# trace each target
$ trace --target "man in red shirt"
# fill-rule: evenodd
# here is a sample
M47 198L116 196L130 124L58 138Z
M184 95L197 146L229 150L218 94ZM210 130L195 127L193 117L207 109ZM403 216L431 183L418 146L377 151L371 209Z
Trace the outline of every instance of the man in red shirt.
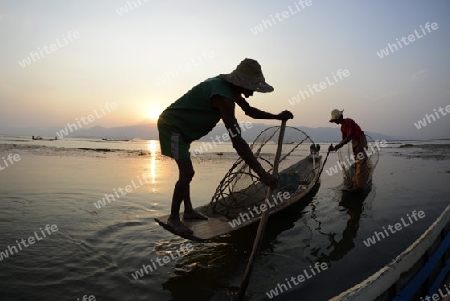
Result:
M343 118L343 111L342 111L336 109L331 112L331 117L330 122L341 124L342 141L334 147L331 144L329 150L334 152L352 140L352 148L355 160L355 172L352 185L349 189L356 190L361 190L366 188L368 177L368 167L367 169L368 159L365 150L367 147L367 141L364 133L356 122L349 118Z

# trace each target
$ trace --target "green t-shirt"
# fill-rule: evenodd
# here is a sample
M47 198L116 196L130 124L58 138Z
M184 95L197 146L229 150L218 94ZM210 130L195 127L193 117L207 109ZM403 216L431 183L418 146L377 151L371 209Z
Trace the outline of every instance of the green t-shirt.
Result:
M212 130L221 118L219 110L213 107L211 103L211 97L214 95L219 95L233 100L232 85L218 76L208 79L199 84L194 87L163 111L159 118L158 123L177 129L188 144L189 143L204 136Z

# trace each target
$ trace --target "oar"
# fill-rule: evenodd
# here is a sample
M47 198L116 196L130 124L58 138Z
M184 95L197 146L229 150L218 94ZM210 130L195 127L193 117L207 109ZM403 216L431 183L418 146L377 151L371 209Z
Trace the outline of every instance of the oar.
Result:
M254 243L247 267L244 276L240 286L237 298L238 301L243 299L246 290L248 286L250 278L253 268L253 264L260 247L261 242L263 237L269 214L269 210L265 210L262 214ZM286 124L286 120L283 120L280 129L278 140L278 144L274 160L273 173L272 173L275 178L278 174L278 169L279 161L281 156L282 146ZM272 193L272 189L269 187L266 195L266 199L269 199Z

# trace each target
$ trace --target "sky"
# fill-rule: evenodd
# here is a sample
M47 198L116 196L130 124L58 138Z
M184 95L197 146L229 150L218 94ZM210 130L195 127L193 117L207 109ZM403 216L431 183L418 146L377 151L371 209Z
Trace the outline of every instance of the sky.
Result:
M261 65L266 81L276 89L271 93L256 93L248 99L252 106L273 113L290 110L294 115L288 126L337 127L329 122L331 109L344 109L344 116L354 119L364 130L388 135L422 139L449 138L450 113L450 21L448 17L450 2L446 0L415 1L409 0L352 1L348 0L272 1L228 1L208 0L178 1L130 0L14 1L0 0L0 135L12 128L37 128L64 127L69 123L84 120L84 127L101 125L106 127L131 125L153 122L160 112L198 83L222 73L231 73L243 58L255 58ZM238 121L251 121L237 106L236 113ZM267 124L279 124L275 119Z

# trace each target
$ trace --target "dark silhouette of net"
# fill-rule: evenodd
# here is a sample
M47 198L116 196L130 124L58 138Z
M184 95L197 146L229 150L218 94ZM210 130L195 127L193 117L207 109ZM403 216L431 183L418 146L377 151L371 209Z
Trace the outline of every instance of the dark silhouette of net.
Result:
M355 160L352 148L352 144L351 142L346 145L348 146L342 148L338 150L339 162L342 168L344 183L345 186L348 187L352 185L355 171L355 166L354 162ZM365 152L368 158L367 164L368 172L368 179L370 180L374 171L379 160L379 143L376 144L374 140L369 136L365 134L368 146Z
M247 165L243 159L239 158L235 162L219 184L213 196L210 204L213 211L228 218L234 218L240 213L256 204L260 204L264 202L267 188L260 180L257 174ZM280 195L279 192L289 192L289 195L294 195L310 184L320 167L320 160L317 155L313 160L306 163L315 167L306 168L306 164L303 160L313 152L318 153L318 147L306 133L299 129L294 127L286 127L285 132L280 160L278 177L279 183L278 188L273 191L273 195ZM250 146L255 156L267 172L271 173L273 169L273 162L276 150L280 127L277 126L264 129L256 138Z

